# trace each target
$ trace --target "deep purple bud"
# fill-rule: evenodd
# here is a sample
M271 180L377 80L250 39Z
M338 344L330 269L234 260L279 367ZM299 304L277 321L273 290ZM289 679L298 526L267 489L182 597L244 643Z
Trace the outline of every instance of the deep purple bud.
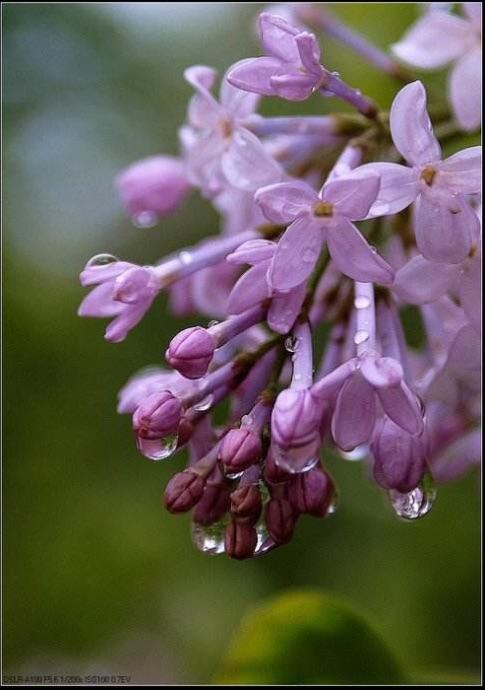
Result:
M120 194L122 203L127 213L132 217L140 219L140 224L145 223L149 225L156 221L156 217L167 215L174 212L183 201L189 189L189 184L186 178L182 161L176 158L168 156L153 156L134 163L119 174L115 180L115 184Z
M260 515L262 508L262 501L260 491L258 486L254 484L241 486L231 493L230 497L231 503L231 514L239 521L243 521L252 524L256 523Z
M236 521L232 521L226 529L225 536L225 552L229 557L240 560L252 557L257 545L257 533L254 527L248 523Z
M288 498L297 512L310 514L316 517L324 517L326 514L331 504L335 490L334 484L329 475L319 468L315 468L307 472L294 476L291 481L288 488Z
M200 499L204 490L205 482L204 478L198 472L190 468L174 475L167 485L164 495L164 505L171 513L182 513L188 511L194 507Z
M141 404L137 407L133 415L133 428L136 434L145 439L153 440L162 438L170 434L176 433L182 416L182 406L180 400L169 391L165 390L160 392L153 393L143 400Z
M254 464L260 459L262 451L262 443L259 435L245 426L240 428L231 430L227 433L222 442L219 456L226 469L233 473L241 471Z
M376 427L371 445L371 450L375 460L373 470L374 478L379 485L387 489L394 489L402 493L409 492L417 486L425 474L427 466L424 448L423 437L413 436L394 423L390 418L385 417Z
M193 516L194 522L203 525L210 525L215 523L222 519L230 507L230 492L227 486L223 485L211 485L207 484L205 488L204 493L194 509Z
M265 512L265 520L268 531L273 540L278 544L288 543L291 540L298 515L290 501L284 498L272 498L267 504Z
M266 458L264 472L264 476L267 481L272 484L276 484L288 482L294 475L286 471L278 465L276 464L271 447Z
M181 374L185 377L191 379L196 379L205 375L212 360L216 344L212 335L204 328L196 326L184 330L178 333L171 341L165 355L168 363Z

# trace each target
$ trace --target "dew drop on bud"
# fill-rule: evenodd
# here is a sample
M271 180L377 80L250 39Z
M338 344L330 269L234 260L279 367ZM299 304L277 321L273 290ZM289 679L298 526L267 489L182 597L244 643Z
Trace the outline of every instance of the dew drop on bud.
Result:
M339 506L340 500L339 494L338 493L336 489L335 489L332 497L325 514L325 517L331 516L331 515L335 514Z
M436 491L433 485L428 481L423 480L416 488L409 492L405 493L401 493L395 490L391 490L388 492L392 507L397 516L405 520L414 520L424 517L432 508L436 495Z
M118 262L120 260L116 256L109 254L105 253L101 253L93 257L87 262L87 266L101 266L110 264Z
M274 543L268 531L263 518L256 526L257 540L257 544L254 552L254 556L258 556L264 554L273 547Z
M207 328L212 328L218 325L219 323L220 322L216 320L213 320L209 321Z
M345 451L339 450L338 453L344 460L355 462L361 461L367 457L369 452L368 445L363 444L350 451Z
M149 211L142 211L132 217L132 222L134 226L141 229L154 227L157 223L158 218L156 213Z
M178 257L180 261L182 264L186 265L190 264L193 260L192 254L189 252L184 250L179 253Z
M197 412L204 412L210 409L211 406L214 400L214 396L212 394L208 394L210 395L205 396L202 400L195 404L194 404L192 409Z
M177 449L178 443L178 434L170 434L161 439L151 440L144 439L138 436L136 440L138 449L141 454L151 460L156 461L167 459L173 455Z
M192 523L192 540L197 549L202 552L211 555L219 555L224 553L225 549L225 541L224 539L226 524L223 520L212 525L206 526L200 525L196 523Z

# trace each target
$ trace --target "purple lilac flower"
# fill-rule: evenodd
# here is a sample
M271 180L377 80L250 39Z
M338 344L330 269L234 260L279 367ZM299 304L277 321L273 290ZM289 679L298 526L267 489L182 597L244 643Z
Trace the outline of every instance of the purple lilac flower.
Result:
M315 36L275 15L274 9L259 18L266 57L239 62L222 82L219 102L211 93L216 73L208 67L190 67L185 76L195 88L181 136L184 161L161 156L141 162L119 176L120 191L127 209L139 226L178 207L191 185L198 187L221 217L221 233L144 267L103 255L93 258L81 273L81 284L94 287L80 305L80 315L111 318L105 337L118 343L141 319L161 290L168 289L173 314L202 316L172 338L165 354L170 370L155 366L135 373L119 393L118 412L131 414L136 444L142 456L159 462L186 448L187 462L168 483L162 502L171 514L192 512L192 542L205 553L243 559L258 556L289 542L303 516L325 518L336 511L338 489L321 460L322 449L332 448L343 460L365 460L369 478L385 490L395 514L407 520L423 517L431 508L436 492L432 483L451 481L477 466L479 457L480 329L481 242L479 229L480 147L472 147L441 161L441 127L432 133L423 84L412 82L397 94L390 112L391 143L385 112L378 116L370 102L321 65ZM369 117L346 114L264 117L254 112L260 93L299 101L315 90L340 97ZM330 20L330 34L386 72L401 79L392 62L346 27ZM419 349L407 347L400 311L407 304L416 304L424 327L424 344ZM326 21L326 11L300 6L290 12L300 18ZM327 333L320 362L314 367L313 348L323 328ZM366 240L352 223L368 219ZM429 59L450 46L429 45ZM441 9L432 12L438 25L447 22ZM449 134L454 126L449 120L442 129ZM454 26L465 20L449 15Z
M379 175L362 175L358 172L337 177L326 182L318 193L304 182L296 181L277 184L264 187L257 192L256 198L267 218L276 224L290 224L280 241L273 257L268 279L275 289L288 290L302 283L312 272L326 242L333 261L342 273L356 280L377 282L388 286L393 280L393 270L368 244L352 222L366 217L378 194L380 182Z
M313 93L320 90L326 95L335 95L350 103L366 116L373 117L377 114L374 104L363 96L360 92L350 88L342 81L337 73L328 71L320 63L320 50L314 35L293 26L281 17L262 12L259 19L260 39L267 56L243 60L233 66L229 71L227 78L232 85L242 90L268 96L278 96L293 101L304 101Z
M478 129L481 119L481 61L482 57L481 38L481 3L475 2L461 3L464 16L458 16L445 11L428 12L411 27L400 41L391 47L397 57L409 65L428 70L438 69L453 63L448 82L448 95L456 117L463 129L468 131ZM436 6L440 3L428 3Z

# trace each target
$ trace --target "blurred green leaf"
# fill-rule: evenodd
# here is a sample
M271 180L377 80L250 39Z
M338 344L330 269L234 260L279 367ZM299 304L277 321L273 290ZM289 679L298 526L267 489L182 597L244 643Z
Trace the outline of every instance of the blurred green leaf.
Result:
M216 682L222 684L296 684L403 683L405 679L399 665L383 641L374 631L365 618L337 599L317 592L300 590L285 594L269 601L248 614L244 620L230 647Z

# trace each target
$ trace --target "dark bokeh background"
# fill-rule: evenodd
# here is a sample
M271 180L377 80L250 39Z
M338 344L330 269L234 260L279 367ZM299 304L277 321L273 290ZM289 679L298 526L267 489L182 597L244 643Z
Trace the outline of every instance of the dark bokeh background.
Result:
M367 481L359 463L330 460L342 494L338 514L324 522L304 518L291 545L248 563L200 555L191 544L188 519L162 513L159 497L170 474L184 464L182 456L158 465L139 457L133 445L129 419L115 415L116 392L133 371L159 361L167 341L179 326L167 314L163 297L123 345L109 345L102 339L102 323L77 319L76 310L83 293L76 276L87 258L104 250L134 261L151 261L218 228L218 219L207 204L194 196L181 213L151 230L135 230L121 213L111 180L122 166L155 152L177 153L177 128L183 120L190 89L181 77L184 67L201 62L222 69L259 49L251 27L258 5L221 3L154 3L18 4L4 4L4 221L6 437L4 460L4 665L9 673L111 673L131 675L133 681L208 682L215 671L230 635L249 606L280 590L304 585L342 594L371 617L399 658L411 669L428 671L445 666L470 672L479 669L480 546L478 481L474 475L441 489L434 511L417 525L397 522L380 492ZM398 38L416 14L412 4L347 4L334 8L384 48ZM324 47L325 61L386 106L390 103L396 85L330 41ZM321 112L330 105L318 98L304 105L265 103L266 112Z

